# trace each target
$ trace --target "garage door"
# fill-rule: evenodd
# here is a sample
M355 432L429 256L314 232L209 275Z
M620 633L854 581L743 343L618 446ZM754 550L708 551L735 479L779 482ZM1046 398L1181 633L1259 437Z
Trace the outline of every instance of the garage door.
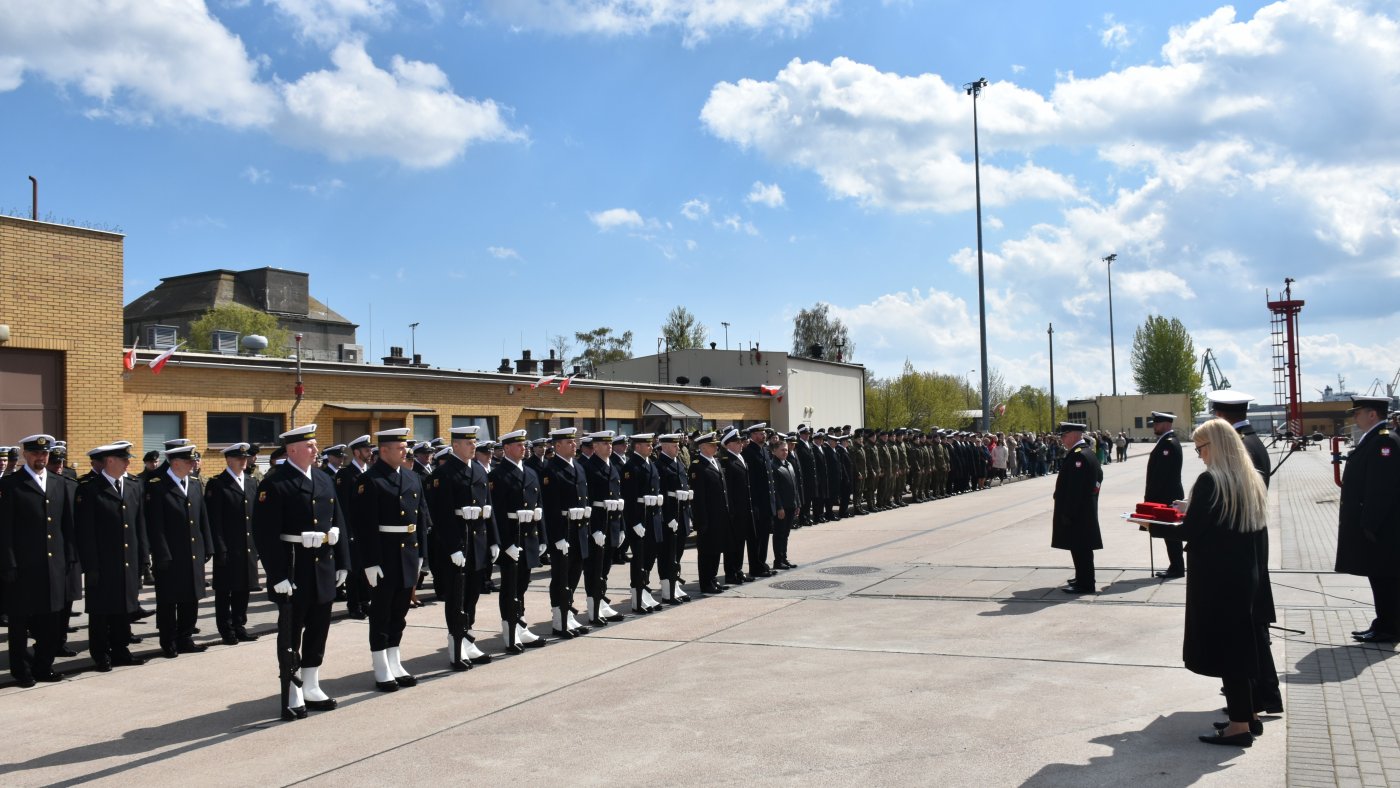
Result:
M9 444L25 436L41 432L63 437L63 356L61 352L9 349L2 349L0 353L0 444Z

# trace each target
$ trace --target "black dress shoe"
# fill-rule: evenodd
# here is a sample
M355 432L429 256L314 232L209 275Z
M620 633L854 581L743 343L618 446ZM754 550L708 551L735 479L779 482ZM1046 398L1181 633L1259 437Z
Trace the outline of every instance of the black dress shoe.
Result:
M1073 594L1091 594L1095 593L1095 589L1090 586L1084 586L1071 583L1063 587L1061 590L1066 593Z
M145 664L145 658L132 655L128 652L124 653L119 652L112 655L111 661L114 666L137 666Z
M1169 570L1155 572L1155 576L1158 578L1167 579L1173 579L1185 577L1185 572L1176 572Z
M128 644L137 644L142 643L144 639L142 637L134 635L130 635L128 639Z
M143 620L155 614L154 610L139 608L137 612L130 614L130 620L133 622Z
M407 688L415 687L418 683L416 677L409 675L401 677L395 677L395 681L400 687Z
M473 666L478 665L490 664L493 658L488 654L483 654L482 656L468 659L467 662Z
M389 681L385 682L375 681L375 690L382 692L394 692L398 690L400 686L397 681Z
M731 585L737 585L743 582L738 576L729 574L724 575L724 583Z
M547 640L542 637L528 644L523 644L525 648L530 649L542 648L547 645Z
M1251 747L1254 740L1254 734L1247 732L1227 736L1218 734L1211 736L1204 735L1197 737L1201 742L1219 745L1245 747Z
M702 585L701 592L705 594L717 594L722 592L722 588L716 584L714 585Z
M506 646L506 653L516 655L524 654L525 650L523 645L519 643Z
M239 641L236 635L231 633L222 635L221 640L222 644L227 645L237 645Z
M295 710L283 707L279 718L283 721L295 721L303 718L297 715ZM300 708L304 711L304 707Z
M1257 737L1263 735L1263 722L1257 719L1249 721L1249 730L1250 734ZM1225 722L1218 722L1212 723L1216 730L1222 731L1231 724L1227 721Z
M336 709L338 704L335 699L329 698L325 700L312 700L308 699L304 701L305 705L305 709L317 711L328 711Z
M356 620L364 620L368 618L367 611L362 608L352 608L348 610L348 618Z
M66 645L62 645L57 651L55 655L63 657L75 657L79 654Z
M1364 630L1352 631L1351 634L1353 637L1357 637L1370 634L1374 628L1373 626Z
M179 652L174 645L163 644L161 647L161 652L162 656L168 659L173 659L177 657Z
M565 639L574 639L576 635L574 630L566 630L552 629L552 633L556 638Z
M235 637L240 641L245 642L258 641L259 635L249 633L246 629L239 628L235 630Z
M16 678L16 686L23 688L33 688L36 684L35 679L30 676L25 676Z
M113 666L111 659L99 659L94 661L94 670L98 672L110 672Z
M202 644L198 644L188 638L177 642L176 649L179 653L201 653L207 650L207 646Z
M46 671L35 671L33 677L37 682L54 683L60 682L64 680L62 676L51 670Z
M1392 643L1397 641L1397 636L1393 634L1375 630L1359 635L1353 636L1357 642L1368 643Z

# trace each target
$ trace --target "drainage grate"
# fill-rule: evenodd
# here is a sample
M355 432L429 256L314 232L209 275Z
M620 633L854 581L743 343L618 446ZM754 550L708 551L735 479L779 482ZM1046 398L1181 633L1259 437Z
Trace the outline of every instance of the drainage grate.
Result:
M829 589L838 587L842 584L836 581L822 580L810 580L805 579L801 580L782 581L769 584L769 587L781 590L808 591Z
M880 571L878 567L860 566L837 566L818 570L821 574L842 575L859 575L873 573Z

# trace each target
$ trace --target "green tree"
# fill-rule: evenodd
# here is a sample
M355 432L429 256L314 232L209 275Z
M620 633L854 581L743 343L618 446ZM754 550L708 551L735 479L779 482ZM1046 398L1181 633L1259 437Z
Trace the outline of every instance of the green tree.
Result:
M824 357L834 359L840 354L843 361L851 361L854 357L854 344L850 341L849 331L839 318L832 315L828 304L819 302L811 308L800 310L794 322L792 356L810 356L812 345L822 345Z
M991 428L995 432L1043 432L1053 430L1056 425L1067 417L1065 408L1057 402L1054 415L1051 413L1048 390L1025 385L998 404L1004 405L1004 412L998 414L994 410Z
M707 337L707 328L699 322L695 315L683 306L676 306L668 315L662 327L662 334L670 350L678 350L703 347Z
M631 348L633 333L628 331L619 336L614 336L610 327L600 327L586 332L575 332L575 340L584 347L580 355L573 358L570 363L581 367L589 377L595 376L598 365L632 358Z
M261 354L272 357L286 357L294 353L293 333L280 326L274 315L237 304L226 304L211 308L191 324L188 349L194 352L211 352L213 331L236 331L241 337L256 334L267 338L268 346Z
M1202 381L1191 337L1179 319L1150 314L1145 322L1135 332L1131 361L1135 384L1139 392L1146 394L1191 394L1193 411L1200 411L1205 404L1201 392Z

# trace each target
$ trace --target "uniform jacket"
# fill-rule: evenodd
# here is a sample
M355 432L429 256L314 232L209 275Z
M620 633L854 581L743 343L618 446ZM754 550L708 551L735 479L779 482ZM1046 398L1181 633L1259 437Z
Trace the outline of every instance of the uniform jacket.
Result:
M431 519L418 474L410 470L395 469L381 460L375 462L356 482L355 493L349 504L351 525L355 534L355 566L361 568L381 566L387 579L397 572L404 589L416 585L420 565L426 554L423 536L431 526ZM379 532L379 526L409 526L412 532Z
M623 534L623 512L610 512L604 507L591 505L608 500L622 500L621 473L612 461L612 454L607 461L597 454L585 461L591 511L590 522L590 533L603 532L615 540Z
M283 580L289 580L296 586L293 596L320 604L329 604L336 596L336 569L351 569L350 529L332 480L328 475L313 470L309 478L293 465L285 463L270 469L257 488L253 511L252 531L256 549L265 571L269 596L276 602L280 597L271 589ZM329 532L332 527L339 528L339 538L335 546L325 543L312 548L282 540L280 535L299 536L304 531Z
M125 478L121 493L99 472L80 485L75 498L74 521L74 537L85 575L86 612L90 614L123 614L137 611L140 588L140 568L149 561L141 486Z
M568 509L581 508L591 509L587 476L581 457L575 457L572 463L557 455L545 462L541 486L548 542L551 546L562 539L580 551L581 557L587 557L589 539L583 536L583 531L587 530L587 520L571 521L568 516Z
M521 548L520 563L529 568L540 567L539 552L544 525L539 521L523 524L511 517L519 510L540 508L540 484L538 476L528 465L517 466L512 462L506 460L497 464L488 476L493 512L502 547L502 556L511 545Z
M654 541L659 542L663 540L661 513L661 507L645 507L642 501L643 496L661 494L660 477L654 461L642 458L640 454L633 453L629 457L623 473L622 487L625 504L626 524L629 529L640 523Z
M169 474L148 477L144 485L144 511L152 560L156 568L165 570L166 582L174 584L171 590L201 598L205 595L205 561L215 556L216 549L211 530L201 482L191 475L186 478L187 493L181 491L179 486Z
M216 560L214 578L214 587L232 590L246 590L256 586L258 581L257 552L251 532L252 517L256 495L256 486L244 476L242 487L226 470L210 479L205 487L205 497L215 548Z
M774 457L771 462L771 466L775 485L775 493L779 507L790 513L796 511L799 507L800 493L797 479L791 462Z
M22 468L0 480L0 573L6 581L5 602L9 612L25 615L47 614L62 609L67 601L67 579L70 563L77 561L77 555L73 541L73 501L70 495L71 482L48 472L43 490L26 470Z
M742 455L746 463L750 487L750 494L755 524L760 526L768 524L776 517L777 505L773 490L772 470L770 462L771 456L765 447L748 440L742 447Z
M1102 470L1093 452L1082 442L1069 451L1057 477L1054 498L1052 547L1065 550L1102 549L1102 543L1097 510L1098 492L1102 477Z
M1184 497L1184 492L1181 480L1182 458L1182 448L1173 431L1168 431L1161 436L1149 455L1146 471L1144 501L1165 504L1169 504Z
M669 458L662 452L658 452L654 458L660 481L660 488L665 498L663 503L662 522L668 529L670 521L678 522L677 538L684 539L690 534L692 520L692 505L690 501L682 501L674 494L678 491L686 491L690 490L689 477L687 470L678 457L674 459Z
M808 441L799 439L794 450L798 458L801 475L800 480L802 487L804 500L811 500L817 498L817 470L814 466L814 460L812 447Z
M694 526L702 539L723 539L729 528L730 521L724 473L718 465L698 454L690 469L690 484L695 493L693 504Z
M728 531L732 540L745 540L753 534L753 514L747 470L737 457L727 450L721 449L717 456L724 476L730 522Z
M479 464L450 453L432 473L427 492L430 513L434 527L430 548L435 562L449 561L453 553L461 551L467 559L469 568L479 570L489 566L489 546L499 544L494 514L468 521L456 512L465 507L482 507L490 505L489 484L486 470Z
M1400 577L1400 442L1384 423L1367 433L1351 452L1344 466L1340 499L1337 555L1335 568L1337 572L1376 577Z

